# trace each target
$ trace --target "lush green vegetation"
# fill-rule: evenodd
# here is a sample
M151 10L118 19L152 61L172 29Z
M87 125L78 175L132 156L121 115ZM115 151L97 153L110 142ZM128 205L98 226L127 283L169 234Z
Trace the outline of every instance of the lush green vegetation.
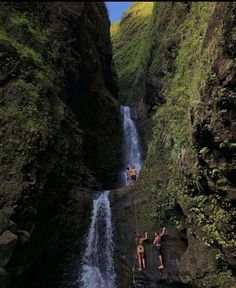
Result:
M80 76L78 65L82 58L88 70L94 71L94 61L100 65L100 61L107 65L107 72L111 71L109 63L105 63L105 56L111 53L109 34L109 23L103 3L92 3L89 9L87 18L79 32L75 32L71 26L71 22L65 19L72 13L64 7L60 13L54 9L47 17L45 16L52 8L41 3L37 4L38 12L34 14L34 5L26 4L19 9L18 4L1 5L0 18L1 69L0 74L1 88L0 92L2 104L0 110L0 115L2 126L1 133L3 140L1 144L1 162L4 175L12 175L9 183L6 176L6 183L1 184L9 189L9 193L5 193L6 199L4 201L14 201L21 196L23 189L43 189L44 181L48 181L46 175L56 167L54 161L58 156L57 172L63 175L70 170L71 177L68 182L80 183L84 181L94 186L95 180L90 174L87 166L83 163L82 148L82 139L84 135L78 127L78 122L68 102L68 92L71 88L69 83L71 75L76 78ZM115 125L111 119L118 118L112 110L106 108L115 106L113 97L102 86L98 89L99 115L96 124L96 133L105 133L103 121L110 121L111 125ZM108 143L111 150L117 143L108 141L104 136L106 143L98 143L97 148L107 155L107 150L103 147ZM100 166L101 170L109 164L113 166L118 154L112 153L113 158L107 158ZM54 153L48 156L48 162L37 158L39 153L46 154L55 145ZM78 33L83 34L83 42L79 46L82 52L78 52L78 47L73 44ZM41 176L39 185L35 170L39 169L37 160L45 169ZM97 29L104 34L99 41L94 41L89 33L98 34ZM99 18L100 23L104 22L104 29L101 30L99 25L94 25L94 16ZM26 177L24 169L28 169L28 165L32 165L31 170ZM106 78L102 71L98 71L100 79ZM79 27L81 19L73 20ZM108 131L120 137L113 129ZM102 49L104 60L99 54ZM76 171L73 176L71 171ZM112 80L112 75L108 78ZM108 84L112 86L112 81Z
M16 201L20 195L16 191L20 192L36 184L36 179L33 173L28 173L29 183L22 181L16 180L19 176L22 169L33 155L51 143L53 138L56 134L57 128L52 119L54 115L52 115L47 100L43 98L43 94L46 91L53 94L53 85L56 75L50 64L46 62L42 54L44 50L37 49L37 44L46 40L40 27L28 16L18 12L12 8L9 12L6 8L1 10L0 33L0 40L2 47L2 67L0 76L1 80L6 81L1 88L1 101L3 101L0 111L0 116L3 126L1 132L4 136L4 140L1 146L1 160L3 172L12 176L9 193L5 196L11 201Z
M148 48L148 44L147 41L149 41L148 34L148 23L149 23L153 7L153 2L137 2L130 7L128 11L124 14L123 18L115 23L111 27L111 37L113 45L114 57L115 66L117 71L120 84L121 94L126 93L132 86L133 82L134 82L139 70L144 63L145 56Z
M202 103L201 95L209 86L209 79L214 78L212 67L220 52L221 47L223 19L214 24L214 38L206 34L213 14L216 8L216 3L200 3L192 4L190 16L177 15L181 12L177 3L176 8L166 30L171 32L164 39L166 43L170 42L177 23L179 38L177 57L171 62L172 70L168 71L168 60L160 64L161 59L156 55L156 67L161 67L164 73L163 84L163 91L166 96L166 103L162 106L156 108L154 133L152 142L150 143L144 176L148 177L147 173L163 175L165 179L161 186L155 185L150 187L156 200L158 213L161 221L165 221L168 214L180 230L186 227L195 226L199 237L206 246L213 246L217 253L217 258L226 261L223 249L233 249L236 244L233 232L235 227L232 221L236 214L234 209L229 209L230 203L225 202L219 194L205 195L201 180L205 177L209 179L209 173L214 172L200 166L198 160L197 150L194 149L192 142L193 128L190 120L191 116L201 117L200 111ZM161 17L164 8L162 4L156 4L156 21L164 21ZM175 215L174 211L177 206L181 207L182 215ZM204 147L198 152L203 155L208 153L208 148ZM156 22L157 27L161 27L162 22ZM155 63L152 63L151 70L155 69ZM227 185L227 181L224 177L224 182L222 186ZM157 47L163 48L157 42ZM223 17L225 11L221 11Z
M192 197L183 182L184 178L180 171L181 169L185 169L184 173L192 174L191 180L194 187L201 192L201 173L209 173L198 165L197 151L192 147L192 138L193 130L190 119L192 113L199 113L198 109L200 100L200 93L205 90L209 79L212 75L212 66L219 54L220 44L222 37L222 20L214 28L214 37L206 40L205 35L211 18L215 8L215 3L200 3L192 5L190 17L186 18L178 27L180 38L179 48L177 57L172 63L175 68L173 73L165 73L163 80L164 87L163 89L166 96L166 103L161 107L157 109L155 116L155 126L153 139L149 146L149 151L147 161L147 167L155 165L164 159L164 164L161 165L161 169L166 169L166 176L172 174L172 176L167 182L163 192L161 193L159 188L156 190L158 194L166 195L165 200L158 203L164 202L168 209L174 208L176 202L182 207L183 211L188 211L188 220L198 225L211 239L211 243L215 242L226 247L232 247L236 244L226 231L232 231L233 225L231 224L233 215L221 207L222 198L218 195L214 195L206 196L204 195ZM175 28L175 21L170 21L168 25L172 25L172 32ZM171 19L177 18L179 22L178 9L175 16ZM204 41L208 41L207 47L203 47ZM157 11L161 11L160 7L156 6ZM160 27L160 23L157 23L157 27ZM203 148L200 153L204 152Z

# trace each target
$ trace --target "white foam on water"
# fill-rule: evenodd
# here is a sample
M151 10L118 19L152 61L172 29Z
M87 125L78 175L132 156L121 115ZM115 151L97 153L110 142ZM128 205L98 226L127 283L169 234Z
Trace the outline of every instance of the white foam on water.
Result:
M113 255L114 251L113 242L113 237L111 217L111 211L109 197L109 191L105 191L100 194L97 198L93 200L93 207L91 217L91 222L86 240L86 248L84 254L82 258L82 273L80 283L81 281L81 288L116 288L116 275L114 269L114 262Z
M126 106L121 106L120 108L120 112L122 117L123 133L123 163L125 171L122 172L122 184L127 185L127 183L126 168L132 166L130 165L135 165L135 167L138 173L140 172L142 166L141 153L140 145L139 140L139 136L137 130L136 125L131 115L131 111L130 107Z

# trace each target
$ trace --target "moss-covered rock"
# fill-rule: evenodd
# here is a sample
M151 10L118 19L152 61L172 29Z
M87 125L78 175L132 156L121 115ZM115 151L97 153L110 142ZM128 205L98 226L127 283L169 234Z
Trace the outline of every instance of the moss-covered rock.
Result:
M75 201L75 196L68 192L73 186L99 188L115 182L115 175L120 163L119 147L120 133L119 107L117 101L117 89L112 70L112 53L109 28L109 20L104 3L72 3L60 2L56 3L2 2L0 6L0 88L1 106L0 110L1 136L0 208L9 212L6 217L11 220L10 224L1 217L0 227L4 230L9 229L21 237L7 266L1 275L8 278L9 287L18 287L28 271L33 275L37 266L45 260L42 255L48 255L48 264L40 268L45 277L47 268L54 262L55 270L59 269L57 263L66 256L69 245L66 238L73 225L76 231L71 242L81 243L90 205L80 206L83 201L83 192ZM27 239L22 236L21 230L28 235ZM64 249L60 245L60 240L65 243ZM63 275L60 269L61 274L57 274L58 279ZM43 277L37 285L42 285ZM72 217L71 224L67 218ZM77 211L77 215L72 214Z
M146 138L148 148L147 157L134 193L146 195L149 200L147 204L140 205L141 225L154 229L154 225L175 225L185 236L188 246L186 251L180 258L178 275L182 282L191 283L197 286L218 287L234 282L232 274L235 269L233 249L235 245L235 201L232 195L235 190L235 153L234 149L235 137L235 59L233 50L235 45L235 4L227 2L217 3L179 3L170 2L166 3L155 3L148 21L146 56L142 56L144 64L136 75L126 97L127 102L138 105L144 135L150 126L149 117L153 115L151 123L153 127L152 139ZM218 275L224 275L224 280L217 282ZM137 36L141 42L143 30ZM114 54L118 53L114 42ZM194 230L194 236L186 232ZM207 265L208 260L211 265Z

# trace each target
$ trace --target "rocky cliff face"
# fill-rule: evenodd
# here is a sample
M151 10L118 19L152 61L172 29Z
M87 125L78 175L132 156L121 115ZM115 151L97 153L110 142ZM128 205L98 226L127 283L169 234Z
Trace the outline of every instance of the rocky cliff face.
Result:
M87 222L90 202L82 199L91 199L82 188L71 191L72 186L97 188L110 184L114 179L115 171L119 164L119 144L120 134L119 111L116 99L117 89L113 79L111 47L107 12L103 3L71 3L58 2L52 3L2 2L0 12L0 59L1 63L0 80L1 107L0 112L1 129L0 216L0 279L1 287L19 287L22 281L29 282L29 287L36 287L59 286L63 265L57 265L63 259L67 259L74 240L78 241L77 252ZM29 271L32 276L30 281L27 275ZM55 280L50 275L56 275Z
M138 185L128 193L134 193L138 202L140 231L148 230L151 234L159 227L163 225L167 226L167 233L164 243L169 247L172 238L172 245L178 242L177 251L168 250L163 252L167 270L160 276L153 276L152 266L147 271L149 281L157 282L161 280L176 281L201 287L235 287L235 247L236 243L235 232L235 51L235 3L172 3L155 3L149 21L147 48L146 56L129 91L129 100L135 103L131 98L137 96L138 107L143 127L144 135L149 126L153 126L153 134L146 137L148 147L147 158ZM133 208L135 200L131 200L130 207L124 208L130 227L135 227L134 212ZM120 233L127 235L126 224L118 224ZM131 242L120 249L127 256L127 246L133 247ZM153 266L155 254L151 252L150 257ZM118 53L114 44L114 54ZM125 35L130 35L128 28ZM130 228L133 234L136 229ZM150 115L153 120L148 122ZM126 260L131 265L132 261Z

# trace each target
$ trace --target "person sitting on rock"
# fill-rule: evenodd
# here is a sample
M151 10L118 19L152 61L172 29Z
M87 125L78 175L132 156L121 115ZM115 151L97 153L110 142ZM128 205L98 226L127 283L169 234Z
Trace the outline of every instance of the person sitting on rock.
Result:
M136 240L137 247L136 250L138 261L138 270L141 271L143 266L143 269L145 269L145 265L144 250L143 242L148 238L147 233L148 232L145 232L145 236L143 238L141 235L137 235Z
M165 226L162 230L162 233L161 231L157 232L155 232L155 237L153 243L155 250L160 262L160 266L157 268L162 269L164 268L163 264L163 260L161 250L161 239L165 232L165 228L166 230Z
M135 180L136 182L137 176L137 170L135 169L135 165L133 165L130 170L131 170L131 174L130 172L131 176L132 184L134 184Z

